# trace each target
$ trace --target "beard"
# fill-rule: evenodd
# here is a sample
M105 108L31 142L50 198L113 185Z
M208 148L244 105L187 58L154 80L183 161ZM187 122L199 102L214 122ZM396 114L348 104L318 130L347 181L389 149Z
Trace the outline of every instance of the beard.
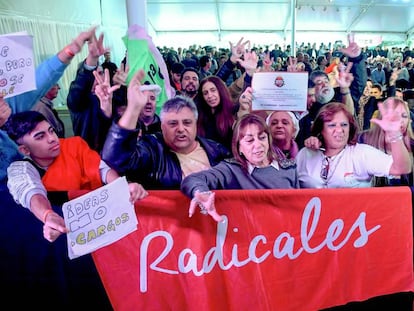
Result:
M194 97L197 93L197 90L187 90L187 89L183 91L183 93L190 97Z
M333 88L331 87L327 87L328 92L320 92L320 93L316 95L316 99L319 103L324 104L325 104L331 101L333 98L335 94L335 92Z

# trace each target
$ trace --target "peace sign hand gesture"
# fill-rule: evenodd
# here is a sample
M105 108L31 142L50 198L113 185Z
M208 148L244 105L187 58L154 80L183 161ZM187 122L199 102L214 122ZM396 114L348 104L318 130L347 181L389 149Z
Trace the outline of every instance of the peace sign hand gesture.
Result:
M358 57L361 53L361 49L358 45L354 40L355 39L353 33L349 33L351 34L348 34L348 47L346 48L341 48L340 51L349 57L354 58Z
M110 77L108 69L104 69L104 78L99 74L97 70L93 71L95 78L96 83L95 90L95 95L99 98L100 102L100 107L106 117L110 118L112 115L112 99L114 91L120 88L120 85L115 85L111 87L110 82Z

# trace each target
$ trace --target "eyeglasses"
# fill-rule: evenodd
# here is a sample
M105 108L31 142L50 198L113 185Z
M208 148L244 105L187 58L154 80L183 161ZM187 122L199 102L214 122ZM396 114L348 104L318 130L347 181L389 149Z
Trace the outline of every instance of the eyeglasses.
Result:
M322 166L321 170L320 175L321 178L326 181L328 177L329 169L329 162L328 157L325 156L323 160L322 161Z

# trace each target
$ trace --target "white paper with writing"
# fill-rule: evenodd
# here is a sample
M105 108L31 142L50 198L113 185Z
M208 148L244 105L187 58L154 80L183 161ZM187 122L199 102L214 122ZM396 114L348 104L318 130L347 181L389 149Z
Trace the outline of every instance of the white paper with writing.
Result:
M253 75L252 86L254 92L253 95L252 110L273 110L296 111L306 111L308 76L308 72L258 72Z
M0 35L0 93L6 98L10 97L29 91L36 89L35 72L33 49L33 37L24 32L20 32L4 35Z
M67 234L68 250L69 258L72 259L92 252L98 249L115 242L137 229L138 221L135 212L134 206L129 200L130 195L127 182L125 177L121 177L116 180L106 185L68 202L64 203L62 207L66 227L71 231Z

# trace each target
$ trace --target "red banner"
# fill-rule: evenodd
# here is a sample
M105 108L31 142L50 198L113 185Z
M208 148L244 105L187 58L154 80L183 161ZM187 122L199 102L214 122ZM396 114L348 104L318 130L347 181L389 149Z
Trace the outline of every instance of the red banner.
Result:
M188 217L189 200L178 191L150 191L150 195L136 204L136 211L139 223L138 230L115 243L93 253L94 260L113 307L116 311L149 310L316 310L393 293L414 290L413 273L413 246L411 193L408 187L389 187L361 189L242 190L216 191L216 206L219 213L225 216L225 222L219 223L197 212L192 218Z

